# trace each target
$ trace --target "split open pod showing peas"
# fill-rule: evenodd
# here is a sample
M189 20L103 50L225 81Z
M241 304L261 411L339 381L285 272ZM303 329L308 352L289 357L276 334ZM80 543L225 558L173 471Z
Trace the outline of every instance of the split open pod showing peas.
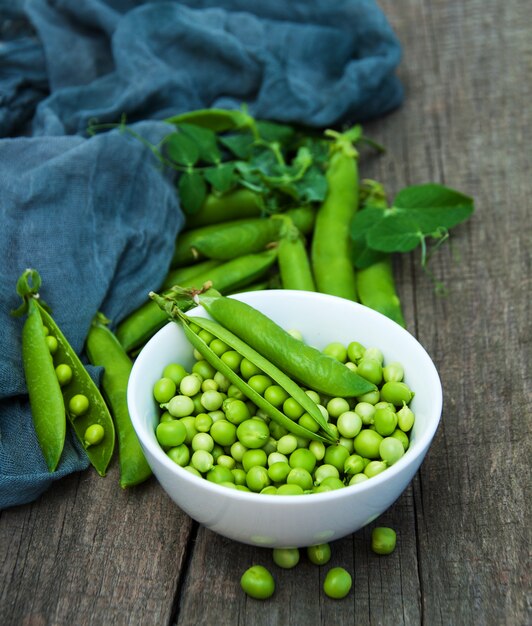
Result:
M410 405L416 419L410 434L410 444L405 454L384 471L360 483L326 492L297 495L273 495L247 492L222 486L195 475L172 461L158 443L156 433L160 410L153 397L153 387L167 364L179 363L190 369L194 362L193 351L180 325L171 321L148 342L135 361L128 384L128 405L132 421L149 464L163 489L181 509L201 524L220 534L237 541L265 547L301 547L334 541L367 525L389 508L410 483L428 451L440 421L442 406L442 388L436 368L426 351L410 333L386 317L362 305L337 297L311 292L282 290L241 293L235 297L259 310L287 330L298 329L308 344L321 348L333 342L349 343L355 341L381 350L387 363L400 362L404 369L406 383L415 393ZM190 315L207 317L205 310L199 307L190 311Z

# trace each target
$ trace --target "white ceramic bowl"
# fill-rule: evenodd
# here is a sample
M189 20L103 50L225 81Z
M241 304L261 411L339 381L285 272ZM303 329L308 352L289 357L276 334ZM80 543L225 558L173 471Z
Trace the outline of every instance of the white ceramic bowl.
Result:
M385 511L402 493L414 476L425 456L438 426L442 407L442 388L436 368L425 350L411 334L386 317L362 305L336 297L308 292L283 290L244 293L234 296L260 310L286 329L296 329L302 332L306 342L320 348L334 341L358 341L367 347L379 347L385 355L385 362L400 361L405 368L405 380L416 393L411 405L416 417L409 449L399 461L380 474L360 484L328 492L295 496L262 495L223 487L193 475L173 462L158 445L154 432L157 421L157 407L152 397L152 387L168 363L177 362L189 367L193 364L192 350L178 324L171 322L163 328L148 342L135 361L128 385L128 405L132 421L149 464L162 487L177 505L194 519L217 533L241 542L268 547L301 547L336 540L365 526ZM203 308L193 309L190 314L207 316Z

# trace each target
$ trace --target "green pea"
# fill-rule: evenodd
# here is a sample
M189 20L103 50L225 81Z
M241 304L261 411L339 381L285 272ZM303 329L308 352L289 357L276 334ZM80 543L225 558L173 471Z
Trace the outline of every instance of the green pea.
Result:
M221 407L224 400L223 395L219 391L213 390L209 390L202 393L200 397L200 402L203 407L208 411L212 411L217 410Z
M344 466L344 473L349 475L353 475L358 473L363 472L365 466L363 458L357 454L351 454L346 460Z
M208 433L213 423L212 417L207 413L200 413L194 417L194 425L195 429L199 432L203 432Z
M213 378L214 380L218 385L218 390L221 392L227 392L230 386L230 381L220 372L216 372L216 373Z
M73 375L72 368L67 364L62 363L55 368L55 372L60 386L63 387L70 383L72 379Z
M50 354L54 355L57 351L59 346L58 341L53 335L47 335L45 338L45 342L49 350Z
M239 371L241 362L244 358L237 351L233 350L228 350L222 354L220 358L222 362L226 364L229 368L235 372Z
M363 423L361 416L354 411L346 411L339 416L336 424L339 432L343 437L350 438L354 438L361 431Z
M301 468L305 469L308 473L312 473L316 465L317 460L313 453L307 448L300 448L295 450L290 454L289 459L289 465L293 468Z
M103 439L105 434L105 430L101 424L92 424L85 430L84 437L84 442L86 447L99 444Z
M218 338L214 338L209 345L211 349L217 356L221 357L222 354L230 349L228 345L224 342Z
M235 485L238 486L246 486L247 488L246 481L246 472L242 468L238 468L236 467L232 469L231 470Z
M237 463L241 463L243 458L244 453L248 450L241 442L235 441L230 447L230 453L232 457Z
M277 493L277 487L273 485L270 484L262 489L259 493L266 495L276 495Z
M259 418L254 417L241 423L237 428L236 434L239 441L248 448L259 448L263 446L269 438L270 434L268 426L264 421Z
M297 438L292 434L287 434L282 437L278 440L277 447L277 451L285 455L290 454L295 450L298 446Z
M190 464L195 468L202 474L209 472L213 467L214 463L214 459L211 453L206 450L200 449L194 451L190 460Z
M365 355L362 360L358 363L357 368L357 374L361 376L373 384L378 385L382 382L382 367L380 363L376 359L369 358Z
M282 411L285 415L291 419L296 420L300 418L303 414L305 412L303 408L294 398L290 397L285 400L282 407Z
M187 431L183 423L177 420L172 420L159 423L156 429L156 436L157 440L161 446L171 448L181 445L186 440Z
M390 381L385 383L380 390L382 400L389 402L396 406L402 406L409 403L412 400L413 394L411 390L407 384L403 382Z
M192 374L198 374L203 380L208 379L212 379L216 372L215 368L206 361L202 360L195 363L192 368Z
M226 467L222 465L216 465L206 473L206 479L217 484L225 482L234 482L235 478L231 470Z
M318 565L323 565L330 561L331 555L331 546L327 543L312 546L308 546L306 550L308 558L313 564Z
M201 387L201 391L203 392L210 391L219 391L219 386L217 382L213 379L205 379L202 383Z
M243 401L235 398L229 398L224 401L223 408L225 412L226 419L237 426L246 420L252 418L247 404Z
M341 599L347 596L352 586L352 577L343 567L334 567L327 572L323 585L324 592L329 597L335 599Z
M349 451L343 446L339 444L335 444L328 447L325 452L324 461L326 464L330 464L337 468L339 472L342 472L346 461L349 456Z
M397 413L398 426L402 431L407 432L411 430L413 426L415 420L415 416L412 410L408 406L404 405Z
M284 483L291 470L292 469L288 463L284 462L276 462L268 467L268 474L271 480L276 483Z
M263 600L272 596L275 590L275 582L273 577L269 571L264 567L260 565L254 565L244 572L241 578L240 583L243 590L247 595L255 599Z
M185 368L181 365L176 363L170 363L163 369L162 378L170 378L175 384L177 388L181 381L188 373Z
M381 473L387 469L387 463L381 461L375 460L369 462L366 466L364 470L365 475L369 478L373 477Z
M392 528L386 527L376 527L372 530L371 537L371 548L376 554L383 555L391 554L395 550L396 544L396 533Z
M397 439L393 437L387 437L382 440L379 449L381 458L389 465L392 465L400 459L405 453L404 447L401 442Z
M376 459L380 457L379 447L383 437L375 431L368 429L364 429L354 438L354 451L360 456L371 459Z
M283 484L278 487L277 491L277 495L300 495L304 494L303 488L298 484Z
M272 385L273 381L270 377L263 374L259 374L253 376L247 381L250 387L254 390L261 395L264 395L266 389Z
M289 395L281 386L277 385L269 385L264 392L264 397L269 403L278 408L282 406L285 401L289 396Z
M321 351L325 354L343 363L347 360L347 349L342 343L338 342L331 342Z
M356 341L348 343L347 350L347 355L350 361L357 363L361 360L364 355L366 349L362 344Z
M314 484L317 486L321 484L326 478L331 477L339 478L340 474L338 469L333 465L325 463L316 468L314 475Z
M404 379L404 371L403 367L400 363L396 362L392 362L383 368L383 379L387 382L393 382L391 381L400 382Z
M192 439L191 443L191 447L193 451L201 450L205 450L209 452L213 450L215 444L212 437L209 433L205 433L198 432Z
M202 478L202 474L194 467L190 466L192 465L187 465L182 469L184 469L188 472L200 478Z
M369 479L367 475L363 473L358 473L356 474L355 474L350 478L349 485L355 485L364 482Z
M326 449L325 444L321 441L312 440L309 444L309 449L314 455L317 461L322 461L324 457Z
M321 487L325 487L331 490L340 489L346 486L340 478L333 476L329 476L324 478L319 486Z
M76 394L70 399L69 404L69 411L73 417L78 417L84 414L88 411L89 407L89 399L83 394Z
M211 428L210 433L215 442L222 446L231 446L237 439L237 429L235 425L224 419L222 419L214 422Z
M313 390L311 390L310 389L305 391L306 395L317 404L320 404L321 400L320 395L316 392Z
M164 406L172 416L179 418L189 416L193 414L195 407L194 402L189 396L185 395L176 395L166 404L162 406Z
M242 461L241 461L243 469L247 472L253 467L258 466L267 467L267 456L264 450L260 449L247 449L242 456Z
M247 380L253 376L258 375L263 373L258 366L257 366L248 359L247 358L243 358L240 363L240 372L243 378Z
M374 417L374 425L376 430L380 435L385 436L391 435L397 427L397 416L394 410L387 406L385 407L377 408Z
M403 446L403 447L405 451L409 448L410 443L409 439L405 432L399 429L396 429L391 435L391 437L393 437L399 440Z
M284 569L290 569L296 566L299 562L300 558L300 554L298 548L274 548L272 552L273 560L275 564Z
M178 421L184 425L187 433L186 435L185 442L188 446L191 444L193 438L198 432L195 427L195 417L191 416L185 416Z
M246 401L246 397L245 395L236 385L232 384L230 384L227 390L227 395L230 397Z
M211 344L209 343L215 338L214 335L207 331L203 329L200 329L197 333L200 338L207 344Z
M287 484L294 484L299 486L303 491L312 489L313 485L313 481L312 476L309 471L301 467L296 467L291 470L286 479Z
M270 485L271 481L269 476L266 467L260 466L255 466L250 468L247 472L246 477L246 483L250 490L258 493L264 488Z
M314 419L314 418L307 413L303 413L297 421L299 425L314 433L318 433L320 429L319 425Z
M186 466L189 462L190 458L190 453L189 448L185 443L170 449L166 451L167 456L174 462L182 467Z
M329 400L326 406L327 411L330 416L334 418L338 418L341 414L346 412L350 410L350 406L348 401L344 398L335 397Z
M357 401L360 402L367 402L367 403L375 405L380 399L380 391L377 389L358 396L357 397Z

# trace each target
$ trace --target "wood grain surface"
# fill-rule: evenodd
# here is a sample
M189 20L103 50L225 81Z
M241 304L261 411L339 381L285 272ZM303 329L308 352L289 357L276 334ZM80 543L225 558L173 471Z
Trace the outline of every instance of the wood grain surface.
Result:
M405 185L432 181L449 185L476 198L476 211L471 220L455 229L451 246L444 246L430 262L431 276L422 270L416 253L396 260L395 271L408 327L434 358L445 390L442 424L419 474L398 501L372 525L333 544L332 564L345 566L353 575L353 592L343 601L328 600L321 589L326 569L314 566L303 556L296 570L285 571L272 565L270 551L231 542L198 525L172 504L154 480L126 493L119 488L116 462L105 479L90 471L61 480L36 502L0 513L0 623L7 626L82 625L334 625L531 625L531 442L530 343L532 144L532 14L529 0L402 0L380 0L403 45L405 55L399 72L406 90L403 108L365 127L366 134L387 147L385 156L362 155L361 175L383 181L391 197ZM252 601L241 592L238 579L252 563L262 563L276 572L276 595L267 602ZM398 549L389 557L379 557L369 550L370 528L377 523L393 526L398 533ZM434 281L444 282L448 295L437 295Z

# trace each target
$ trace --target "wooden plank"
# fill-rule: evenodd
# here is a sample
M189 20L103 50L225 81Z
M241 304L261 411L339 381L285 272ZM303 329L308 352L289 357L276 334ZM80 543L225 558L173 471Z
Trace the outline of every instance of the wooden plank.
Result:
M2 511L0 522L1 568L0 624L159 624L169 622L192 523L166 496L154 480L129 491L119 488L117 468L113 467L107 477L101 478L92 470L61 480L35 503Z

